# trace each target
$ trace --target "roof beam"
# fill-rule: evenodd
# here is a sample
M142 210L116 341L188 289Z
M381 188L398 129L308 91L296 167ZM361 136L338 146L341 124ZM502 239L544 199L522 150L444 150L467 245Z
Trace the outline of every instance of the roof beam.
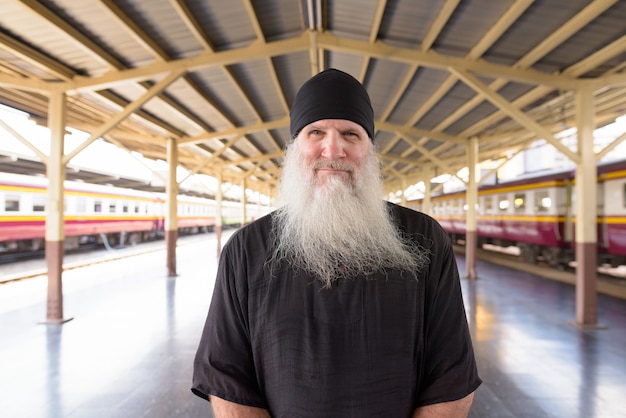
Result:
M450 0L444 5L438 17L429 30L421 45L421 51L429 50L443 28L444 24L457 6L459 2L458 0ZM406 91L406 89L417 73L420 64L413 63L408 70L398 88L379 118L385 122ZM417 120L415 116L405 125L414 125ZM374 42L375 39L370 38L370 42ZM369 55L365 59L370 60ZM383 18L381 13L380 19Z
M526 67L532 65L548 53L547 46L555 47L573 35L584 23L588 23L602 11L606 10L615 1L598 1L594 7L589 6L556 31L538 46L513 65L517 67ZM566 69L561 73L576 77L580 76L590 69L624 51L626 40L626 35L619 40ZM515 106L519 108L552 91L549 86L539 86L515 101ZM497 112L463 132L468 136L493 123L502 116L502 112ZM478 95L456 111L453 116L459 117L482 102L482 97ZM508 83L506 79L497 79L489 85L490 89L496 91ZM452 120L450 116L448 120L451 124ZM598 9L599 4L602 8Z
M381 159L386 161L390 161L394 163L400 163L408 165L415 166L417 160L408 158L394 156L390 155L386 154L388 155L381 155L380 157Z
M158 42L144 32L136 22L129 18L119 6L112 0L100 0L119 22L121 22L131 36L148 51L149 51L159 60L167 60L167 54L159 44Z
M417 128L410 126L392 124L388 122L376 122L378 130L394 132L399 132L405 136L426 137L441 141L465 145L468 138L459 137L446 134L439 132L434 132Z
M203 68L214 66L224 66L252 60L262 59L267 57L282 55L309 49L309 33L303 32L300 36L293 38L266 43L256 44L251 44L245 47L231 50L216 52L205 52L194 57L168 61L157 61L142 67L110 73L97 77L76 76L63 87L68 91L97 90L120 84L120 82L135 82L151 79L158 75L182 69L191 72Z
M40 79L20 77L16 77L0 74L0 87L13 88L21 90L42 93L46 93L50 91L50 83Z
M423 40L420 48L422 52L430 50L439 35L460 2L460 0L446 0L443 6L439 12L433 23L430 27Z
M578 162L581 157L574 153L558 141L551 133L514 106L509 102L472 75L467 72L452 68L449 70L454 73L461 80L475 91L529 130L535 132L541 137L545 139L574 162Z
M617 74L613 74L602 77L595 81L594 80L594 85L601 87L610 86L614 86L626 84L626 73L619 73Z
M533 2L535 0L518 0L506 11L496 24L491 27L483 37L472 49L465 58L474 60L479 58L505 32ZM415 113L407 123L407 125L414 125L434 106L449 92L458 80L454 75L450 75ZM441 132L447 127L463 115L482 102L483 99L478 95L473 99L463 105L432 129L433 132ZM422 44L422 51L427 51L426 44ZM407 151L415 149L412 145ZM452 8L452 3L447 6ZM422 144L423 140L417 143ZM417 71L417 64L415 68Z
M563 73L579 76L623 52L626 48L626 35L581 61L567 68ZM514 101L515 107L521 108L533 102L543 96L553 89L549 87L543 86L539 86ZM496 112L461 133L465 136L470 136L478 134L481 130L502 118L502 112ZM494 90L507 83L503 80L497 80L488 87ZM476 100L478 104L483 99L478 96L472 102Z
M275 152L268 154L262 154L262 155L245 158L227 162L231 165L240 165L244 163L255 163L260 161L263 162L276 158L282 157L284 154L283 150L282 151Z
M557 46L561 44L591 22L617 2L617 0L594 0L587 6L566 23L553 32L538 45L529 53L516 63L517 66L524 67L529 67L545 56Z
M257 38L257 41L264 43L266 42L266 40L260 24L257 17L256 12L251 1L252 0L244 0L243 3L245 8L251 24Z
M183 68L190 71L209 66L222 66L244 61L286 54L299 51L310 50L313 36L318 47L360 54L442 69L446 69L452 67L529 84L542 84L565 89L570 89L578 87L578 80L574 77L562 74L549 74L530 69L514 68L482 61L440 55L432 51L424 52L389 46L378 41L374 44L338 37L328 32L316 32L310 33L305 31L298 37L266 43L252 44L242 48L214 53L206 52L195 57L163 62L159 61L141 68L131 69L96 77L75 76L66 86L66 90L101 89L121 81L138 81L151 78L161 73Z
M80 32L72 25L52 12L39 2L31 0L23 0L23 3L29 7L35 13L56 27L72 39L88 53L109 66L111 70L120 70L125 68L124 64L99 45L93 41L87 36ZM201 126L206 128L202 121L190 112L164 94L159 94L158 97L169 105L178 112ZM139 32L135 26L129 27L128 19L123 17L123 13L117 6L113 5L111 10L120 21L124 25L131 31L136 38L145 39L151 38L143 32ZM144 112L137 112L138 115L162 127L168 131L172 131L171 127L166 126L153 118ZM153 47L152 52L162 59L166 58L163 50L159 48L155 50ZM105 92L101 92L100 94L108 100L112 100L118 105L120 105L119 100L115 100L111 95ZM146 82L141 82L141 85L147 90L150 88L150 84Z
M119 113L97 128L92 131L90 137L80 145L76 147L73 151L63 157L63 164L66 164L79 153L90 144L97 139L108 132L134 112L140 108L147 102L173 82L180 77L183 73L181 70L170 74L162 80L157 83L148 90L140 97L130 104Z
M404 140L408 142L412 147L412 148L416 149L424 156L434 165L440 168L445 171L449 170L449 166L448 166L431 152L429 150L422 146L416 141L410 138L404 137Z
M33 48L28 45L13 38L2 32L0 32L0 44L3 48L27 62L42 70L47 72L61 80L69 80L76 74L71 68L51 58L47 55Z
M190 31L193 35L203 47L207 51L213 52L214 49L212 44L206 35L202 27L193 14L184 0L170 0L170 3Z
M33 11L76 41L83 50L111 68L109 69L120 69L125 66L116 58L89 37L85 35L74 26L52 11L39 1L33 0L21 0L21 2Z
M240 137L250 133L266 130L277 129L283 127L288 126L289 122L289 117L285 117L278 120L267 122L259 122L255 124L241 127L234 127L216 132L201 135L194 137L184 137L177 140L177 144L182 145L203 142L214 139L228 138L232 136L238 136Z
M519 0L514 3L504 14L495 25L491 27L483 38L471 49L466 58L469 59L477 59L502 36L502 35L519 17L532 4L534 0ZM445 119L438 124L433 130L438 131L442 131L465 114L482 102L481 96L477 95L474 99L470 100L460 107ZM442 84L432 96L437 102L443 98L456 83L457 79L454 75L450 75ZM434 104L432 100L429 100L430 106L423 106L418 113L420 119ZM503 80L494 91L505 84Z
M582 60L568 68L565 72L575 75L583 74L601 63L605 62L626 51L626 34L610 44L599 50ZM601 76L599 80L604 79Z
M428 67L443 69L455 68L466 71L470 71L494 77L502 77L510 80L533 85L547 85L563 89L575 89L580 83L577 79L568 75L544 73L533 69L524 69L495 64L480 60L472 60L442 55L432 51L425 52L391 46L378 41L373 46L366 42L339 37L328 32L324 32L317 35L317 41L319 45L329 50L367 55L389 60L407 63L416 63Z
M385 0L379 0L373 18L372 24L370 28L370 32L368 40L369 43L372 44L376 41L380 28L386 7L387 1ZM362 63L360 73L358 78L362 83L365 78L371 57L365 56Z

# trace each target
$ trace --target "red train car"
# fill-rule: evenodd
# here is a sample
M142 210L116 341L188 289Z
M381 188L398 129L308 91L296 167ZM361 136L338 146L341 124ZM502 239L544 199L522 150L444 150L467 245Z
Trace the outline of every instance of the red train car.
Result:
M64 228L66 249L74 249L88 243L99 243L109 246L135 243L162 237L166 210L164 194L85 183L65 181L65 212ZM45 233L45 208L47 197L47 178L0 173L0 253L34 251L44 249ZM195 233L211 230L215 225L217 206L214 200L197 197L180 195L178 199L178 222L179 234ZM241 224L242 208L241 203L224 201L221 214L226 223ZM268 207L261 208L257 205L249 205L248 219L261 216L269 211Z
M571 169L529 178L492 185L481 186L478 191L477 232L479 245L491 244L503 247L514 246L519 248L522 256L528 263L542 259L555 266L565 265L574 260L576 210L575 203L575 173ZM598 214L597 223L599 262L615 265L625 264L626 256L626 161L619 161L598 166ZM466 229L465 221L466 203L465 191L440 195L431 198L431 212L456 242L464 242ZM407 206L421 211L422 200L409 201Z

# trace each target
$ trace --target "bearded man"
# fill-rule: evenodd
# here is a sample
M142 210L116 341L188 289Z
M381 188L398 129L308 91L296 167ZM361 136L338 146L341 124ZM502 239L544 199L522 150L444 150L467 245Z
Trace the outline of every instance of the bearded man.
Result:
M212 402L214 417L312 417L386 417L467 417L476 388L480 385L462 299L458 271L449 239L439 225L431 217L384 201L379 161L374 144L374 115L366 88L350 75L332 68L313 77L300 88L290 113L292 141L285 157L279 199L282 207L236 232L227 244L220 259L214 293L195 361L192 392Z

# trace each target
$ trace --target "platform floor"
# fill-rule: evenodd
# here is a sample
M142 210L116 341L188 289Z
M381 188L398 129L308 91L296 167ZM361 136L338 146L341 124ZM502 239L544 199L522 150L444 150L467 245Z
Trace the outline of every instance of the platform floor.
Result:
M14 418L133 418L212 417L209 404L190 393L192 361L210 299L216 266L216 240L210 235L181 243L177 253L178 278L166 278L165 250L158 250L112 262L67 271L64 275L64 313L73 320L63 325L42 325L45 315L46 282L44 277L0 285L0 416ZM597 418L624 417L626 409L626 300L599 295L599 322L606 328L582 330L571 324L575 315L573 286L478 261L479 280L462 283L480 371L484 384L478 389L470 418L542 417ZM464 257L458 256L460 268L464 272Z

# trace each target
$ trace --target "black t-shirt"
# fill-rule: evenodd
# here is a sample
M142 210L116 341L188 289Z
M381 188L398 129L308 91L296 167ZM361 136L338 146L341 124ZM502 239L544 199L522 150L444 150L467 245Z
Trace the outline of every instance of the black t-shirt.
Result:
M287 265L271 271L266 263L272 253L271 214L239 230L228 242L220 259L214 294L194 364L193 392L206 399L210 394L236 403L268 409L273 418L374 417L409 417L417 406L461 399L475 390L481 382L477 372L461 294L458 272L450 242L438 223L426 215L389 203L391 214L404 233L430 252L430 262L417 276L398 271L385 271L362 278L339 280L329 289L323 289L320 281L302 271L295 271Z

